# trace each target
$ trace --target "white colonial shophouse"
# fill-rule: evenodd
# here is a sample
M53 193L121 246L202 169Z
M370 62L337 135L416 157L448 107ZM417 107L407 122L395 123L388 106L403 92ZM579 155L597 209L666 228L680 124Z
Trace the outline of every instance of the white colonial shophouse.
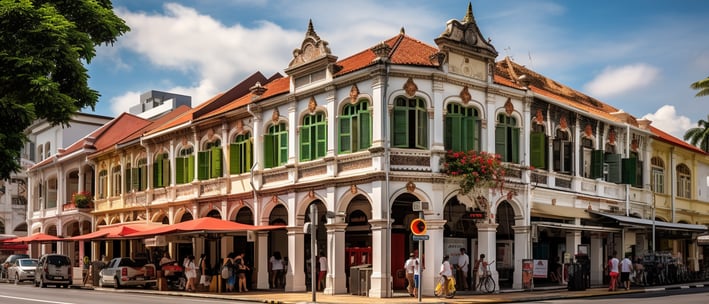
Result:
M579 245L590 245L591 281L600 282L603 262L609 252L647 251L647 229L628 229L623 225L636 216L645 219L653 203L649 188L650 124L505 59L496 63L497 51L481 33L469 8L463 20L449 20L432 46L401 33L343 60L331 53L327 42L317 35L311 22L284 75L267 78L257 72L231 89L171 119L155 123L135 137L124 136L79 160L97 172L93 181L105 194L94 197L93 228L142 221L170 224L207 216L257 225L284 224L284 229L252 235L180 237L167 238L169 250L178 255L207 253L213 262L231 252L245 251L248 260L253 260L255 288L268 288L267 258L276 250L289 258L285 291L305 291L310 283L306 269L310 255L310 235L303 231L304 223L310 222L309 207L314 204L318 210L317 251L328 256L327 294L347 294L349 266L371 262L369 297L388 297L406 284L401 273L407 254L417 248L408 225L419 214L411 209L414 202L423 202L429 237L422 256L427 267L423 275L423 293L431 294L442 257L465 247L472 257L483 253L497 261L493 274L502 287L522 287L522 259L552 260L554 256L577 253ZM482 191L477 202L459 193L458 184L441 171L443 158L448 150L473 150L495 152L510 166L504 191ZM122 254L128 247L142 251L140 241L126 241L114 243L104 242L92 249L92 254ZM707 230L698 223L670 224L671 228L697 232ZM483 220L468 219L472 211L484 211Z

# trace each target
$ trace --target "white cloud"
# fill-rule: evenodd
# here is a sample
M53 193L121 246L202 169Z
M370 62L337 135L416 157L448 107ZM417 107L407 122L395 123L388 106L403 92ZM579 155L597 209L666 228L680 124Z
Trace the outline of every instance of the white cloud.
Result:
M589 83L584 86L585 90L593 96L604 98L618 95L629 91L647 86L659 77L659 69L646 64L636 64L632 65L628 65L615 68L608 67L599 75Z
M248 28L238 24L228 26L209 16L200 14L195 9L172 3L164 4L164 13L133 12L123 9L117 9L118 15L130 25L131 31L119 40L117 47L136 53L150 62L150 68L156 67L167 70L172 70L194 80L192 85L170 88L171 92L192 96L193 106L202 103L221 91L225 91L254 72L260 71L267 77L282 70L287 66L292 49L302 40L303 32L288 31L273 23L264 21L257 22L255 27ZM128 108L130 104L137 104L139 100L134 92L128 92L120 96L111 99L111 110L116 116ZM141 88L142 91L154 88Z
M688 129L693 127L693 124L688 117L677 114L675 107L671 105L664 105L654 113L646 114L643 118L650 120L653 126L678 138L679 139L683 139L684 134Z
M112 113L117 116L124 112L129 112L129 108L134 105L138 104L140 100L140 92L132 91L128 91L122 95L111 98L110 103Z

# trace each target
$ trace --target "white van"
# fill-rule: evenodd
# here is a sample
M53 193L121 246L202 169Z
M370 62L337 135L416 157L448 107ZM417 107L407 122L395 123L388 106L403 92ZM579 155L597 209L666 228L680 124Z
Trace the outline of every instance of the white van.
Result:
M72 271L73 271L70 258L67 256L59 254L45 254L39 259L35 273L34 285L44 288L48 285L54 285L58 287L62 286L68 288L72 283Z

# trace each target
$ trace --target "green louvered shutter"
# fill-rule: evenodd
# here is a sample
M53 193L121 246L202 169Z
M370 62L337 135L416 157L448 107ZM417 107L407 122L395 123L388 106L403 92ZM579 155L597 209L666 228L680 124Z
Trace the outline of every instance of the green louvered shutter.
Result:
M131 182L132 173L131 169L126 169L124 174L125 178L124 177L125 183L125 190L126 192L130 192L132 188L132 180Z
M171 174L170 167L170 162L169 158L164 158L161 160L162 166L162 186L165 187L170 185Z
M311 126L302 126L300 134L300 161L312 160L311 150L312 146L311 145L311 139L312 135L311 133L313 129Z
M131 190L137 190L135 191L141 190L140 187L140 169L138 168L132 168L131 171Z
M447 150L458 151L462 151L461 142L461 117L456 115L457 116L450 117L453 115L446 117L444 136L444 148Z
M426 149L428 145L427 146L428 138L428 130L427 126L428 118L428 114L426 110L422 108L417 108L416 137L416 147L420 149Z
M281 132L278 136L278 143L279 151L278 149L279 154L275 156L277 156L278 157L274 163L280 166L281 164L285 164L287 162L288 156L288 136L287 132Z
M326 153L327 147L327 131L326 127L327 125L325 121L323 121L314 126L315 128L316 144L315 151L313 159L324 157Z
M591 154L591 168L590 177L593 179L602 178L603 176L604 154L603 150L593 150Z
M358 114L359 118L359 146L354 148L359 151L359 150L363 150L371 147L371 141L372 136L371 125L371 113L368 111L363 111Z
M205 180L209 179L209 175L210 155L211 151L201 151L199 152L198 153L198 160L197 158L198 166L198 176L197 176L199 180Z
M408 148L408 119L407 115L408 111L404 108L394 108L393 123L393 136L392 141L394 147L404 148Z
M275 136L270 134L265 134L264 137L264 168L270 168L274 167L275 162L274 160L278 153L274 146L274 142Z
M177 184L181 184L186 183L185 164L186 158L180 157L178 157L174 160L176 160L176 174L175 183Z
M503 125L497 125L495 129L495 153L500 155L503 161L507 161L507 152L506 131L506 127Z
M545 141L546 143L545 132L530 132L530 164L536 168L546 168Z
M515 163L519 163L519 157L520 135L520 129L515 127L511 129L511 153L512 159L511 157L511 162Z
M222 175L222 154L221 147L214 147L212 148L211 149L211 172L210 177L212 178L221 177Z
M240 152L239 145L238 143L233 143L229 145L229 173L233 175L235 174L239 174L241 173L239 152Z
M461 147L461 151L465 151L474 150L476 146L476 119L473 117L467 116L462 119L462 136L460 136L460 140L462 140Z
M190 183L194 180L195 168L195 157L194 155L190 155L187 159L187 172L186 177L187 175L186 183Z
M159 155L156 159L154 164L153 165L153 187L157 188L163 186L162 181L163 168L162 167L162 155Z
M243 159L242 164L243 168L242 173L245 172L250 172L253 165L253 161L252 142L253 141L249 140L245 142L244 141L243 148L244 146L244 151L242 155Z
M621 183L622 181L621 154L606 154L605 157L605 161L608 165L608 182Z
M339 132L338 136L339 140L339 145L338 149L339 153L344 153L353 152L353 147L351 147L351 117L341 117L338 119L339 125Z
M637 169L637 158L622 158L622 183L625 184L636 185Z

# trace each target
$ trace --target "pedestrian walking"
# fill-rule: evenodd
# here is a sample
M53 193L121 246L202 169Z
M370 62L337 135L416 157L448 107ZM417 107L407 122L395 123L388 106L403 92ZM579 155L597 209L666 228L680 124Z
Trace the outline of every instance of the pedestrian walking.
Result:
M609 256L608 259L608 265L610 280L609 287L608 291L615 291L617 290L617 286L619 274L619 260L615 257L616 253L614 251L614 254Z
M412 251L409 255L409 257L406 261L404 265L404 266L406 273L406 277L408 284L407 286L407 290L410 296L414 296L414 291L415 281L414 283L415 264L416 260Z
M633 266L632 265L632 261L628 258L627 254L626 256L620 263L620 269L621 271L620 280L626 290L630 290L630 274L632 270Z
M466 290L469 288L468 283L469 257L466 253L466 248L460 248L460 255L459 255L456 267L459 274L459 278L460 278L459 282L462 281L460 290Z

